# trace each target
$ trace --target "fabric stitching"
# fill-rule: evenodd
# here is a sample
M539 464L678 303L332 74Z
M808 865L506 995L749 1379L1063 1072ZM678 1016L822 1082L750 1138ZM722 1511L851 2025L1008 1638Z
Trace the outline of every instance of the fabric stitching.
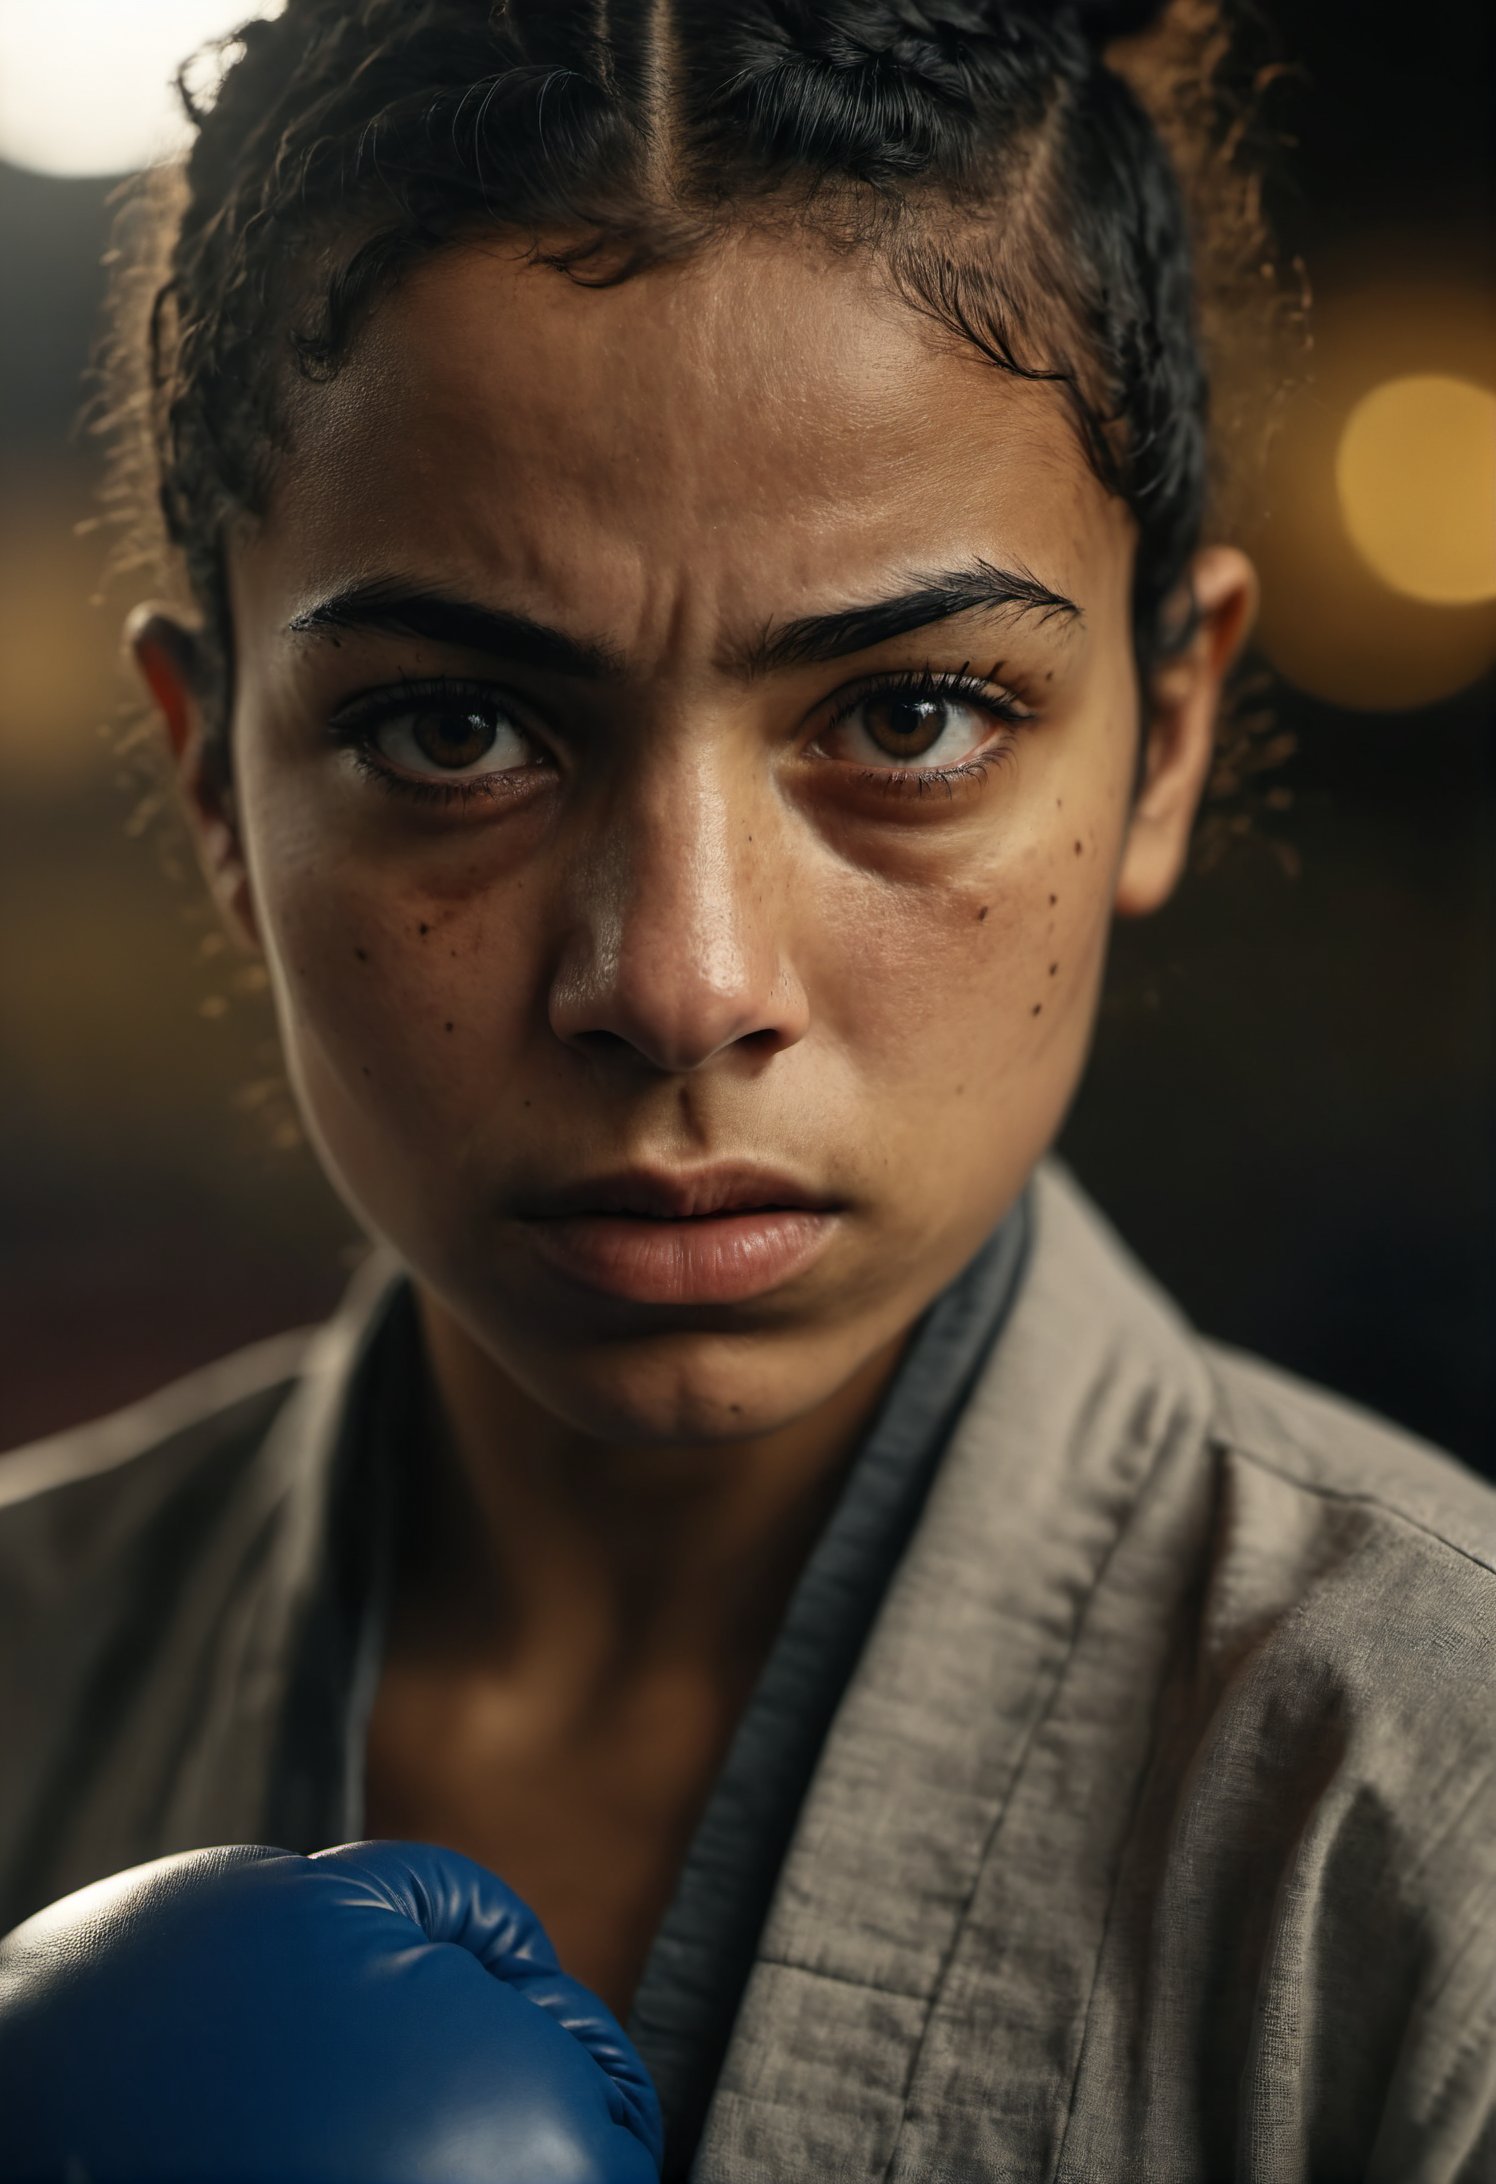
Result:
M1235 1454L1290 1484L1326 1500L1374 1509L1430 1539L1490 1575L1496 1576L1496 1562L1448 1537L1432 1523L1419 1517L1374 1493L1305 1478L1261 1450L1240 1441L1217 1438L1216 1445L1220 1452Z
M1168 1671L1161 1679L1152 1712L1152 1723L1144 1765L1140 1767L1119 1852L1116 1874L1102 1924L1085 2005L1075 2063L1066 2095L1064 2126L1050 2173L1050 2184L1056 2184L1061 2174L1075 2113L1076 2097L1086 2055L1101 1969L1116 1913L1127 1853L1146 1796L1153 1759L1157 1749L1160 1717L1172 1673L1188 1643L1181 1640L1171 1652Z
M974 1872L951 1933L929 1997L925 2021L914 2050L902 2096L900 2120L879 2184L888 2184L910 2114L910 2106L935 2015L958 1950L983 1873L987 1870L994 1846L1025 1773L1036 1742L1049 1721L1065 1681L1065 1677L1086 1628L1089 1612L1121 1543L1152 1488L1167 1445L1162 1437L1143 1487L1128 1497L1113 1537L1077 1607L1068 1642L1052 1676L1049 1692L1024 1744L1005 1795L983 1839ZM1130 1448L1145 1446L1150 1435L1141 1425L1133 1432Z
M926 1987L910 1990L873 1980L805 1964L788 1957L764 1954L757 1958L757 1963L886 1998L923 2002L930 1998Z

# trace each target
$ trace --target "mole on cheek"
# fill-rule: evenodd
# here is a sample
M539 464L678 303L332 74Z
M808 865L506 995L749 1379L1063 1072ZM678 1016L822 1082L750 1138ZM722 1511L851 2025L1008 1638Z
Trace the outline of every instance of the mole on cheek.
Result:
M1074 854L1078 856L1082 854L1082 842L1077 839L1074 843Z
M368 963L370 959L367 950L360 946L356 946L353 951L356 959L362 963Z
M448 1033L452 1033L454 1029L454 1025L452 1021L447 1021L445 1024L445 1031Z
M979 910L977 914L977 922L981 922L985 921L989 913L989 906L984 905Z
M429 924L425 922L421 922L418 927L419 936L423 939L429 935L431 928Z
M1037 1017L1041 1012L1042 1008L1042 1004L1034 1004L1031 1008L1031 1015Z
M1049 899L1049 903L1052 908L1058 904L1058 898L1056 894L1050 894Z
M1058 963L1052 963L1049 968L1049 975L1052 977L1058 974L1059 967Z

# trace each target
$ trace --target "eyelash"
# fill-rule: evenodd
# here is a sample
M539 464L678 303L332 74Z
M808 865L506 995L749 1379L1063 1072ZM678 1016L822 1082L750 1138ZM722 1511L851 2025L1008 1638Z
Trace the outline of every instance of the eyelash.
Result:
M942 788L950 799L960 787L976 788L1017 755L1012 730L1032 723L1038 715L969 672L969 662L959 670L937 670L927 666L891 672L863 682L845 697L820 734L825 736L872 698L893 694L929 699L959 699L1006 727L1008 733L955 765L931 768L869 767L856 770L859 783L885 794L922 796ZM409 681L353 702L327 725L330 738L349 753L360 773L393 795L443 807L495 801L516 794L507 771L465 780L420 779L395 772L374 755L374 738L380 726L425 702L492 702L492 687L451 677Z
M336 745L347 750L358 771L389 794L440 807L497 801L516 793L505 772L466 780L422 779L394 771L375 755L374 739L381 726L425 704L474 703L481 706L495 702L492 686L448 676L406 680L396 686L355 699L328 723L327 734Z
M991 773L1011 762L1017 756L1013 730L1033 722L1037 716L1009 694L998 692L991 684L971 674L969 661L959 670L936 670L927 666L890 672L864 682L845 697L821 735L826 735L870 699L890 694L927 699L959 699L1005 727L1008 733L954 766L928 768L864 768L857 773L860 782L885 794L922 796L943 787L948 799L958 793L958 784L982 787Z

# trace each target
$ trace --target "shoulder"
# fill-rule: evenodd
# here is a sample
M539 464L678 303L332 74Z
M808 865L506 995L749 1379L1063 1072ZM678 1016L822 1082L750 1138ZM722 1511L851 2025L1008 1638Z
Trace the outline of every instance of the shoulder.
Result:
M1213 1498L1198 1631L1200 1675L1228 1744L1236 1734L1265 1761L1295 1745L1311 1770L1335 1757L1339 1786L1382 1814L1409 1841L1496 1839L1496 1489L1449 1454L1339 1395L1226 1345L1199 1344L1216 1391L1206 1453Z
M166 1530L179 1530L197 1500L221 1498L228 1479L251 1460L300 1377L317 1330L300 1328L237 1351L108 1416L0 1455L0 1590L36 1608L47 1596L67 1592Z
M1193 1718L1211 1720L1223 1766L1234 1747L1248 1778L1259 1764L1263 1783L1292 1749L1310 1772L1341 1750L1343 1785L1360 1779L1376 1806L1400 1808L1410 1832L1421 1836L1468 1797L1470 1822L1496 1793L1496 1488L1441 1449L1346 1398L1199 1332L1134 1257L1072 1178L1050 1163L1042 1182L1034 1312L1046 1340L1027 1344L1039 1363L1024 1416L1063 1451L1074 1493L1127 1482L1114 1506L1182 1563L1192 1629Z
M1431 2147L1450 2157L1444 2176L1496 2127L1496 2079L1489 2060L1496 2023L1496 1490L1448 1454L1338 1395L1234 1349L1201 1343L1216 1390L1210 1445L1214 1506L1192 1666L1196 1705L1179 1759L1187 1795L1177 1834L1186 1867L1218 1906L1231 1906L1242 1991L1254 1995L1254 2053L1265 2053L1270 2021L1306 2027L1282 2090L1303 2101L1305 2143L1329 2127L1320 2071L1365 2079L1350 2105L1377 2122L1386 2175L1432 2176ZM1363 2144L1347 2116L1343 2144Z
M1398 1782L1414 1811L1430 1808L1424 1762L1438 1752L1443 1777L1483 1778L1496 1797L1496 1489L1452 1456L1339 1395L1226 1345L1200 1344L1216 1389L1208 1446L1216 1493L1204 1635L1214 1668L1271 1709L1345 1731L1387 1792Z
M1218 2072L1224 2114L1243 2088L1273 2106L1305 2152L1305 2174L1361 2174L1375 2136L1379 2175L1469 2175L1496 2132L1496 1487L1446 1452L1355 1402L1160 1313L1155 1295L1147 1306L1150 1442L1160 1453L1149 1488L1174 1464L1195 1517L1174 1536L1192 1541L1170 1688L1160 1699L1150 1815L1159 1870L1151 1974L1193 2003L1204 1990L1221 1999L1222 2018L1200 2051Z
M39 1617L108 1592L125 1599L144 1581L157 1596L168 1573L190 1567L208 1536L239 1514L248 1533L291 1520L291 1502L316 1491L359 1366L404 1287L403 1272L377 1248L358 1267L336 1311L324 1322L288 1331L225 1356L116 1413L0 1456L0 1612L34 1631Z
M1452 1456L1422 1438L1346 1398L1232 1346L1207 1341L1200 1344L1217 1394L1212 1432L1217 1445L1294 1496L1332 1511L1361 1512L1365 1521L1390 1537L1401 1537L1408 1552L1440 1562L1454 1557L1474 1564L1473 1586L1496 1595L1496 1545L1496 1487Z
M1369 1558L1434 1570L1496 1607L1496 1487L1451 1455L1346 1397L1231 1345L1204 1337L1140 1262L1062 1164L1050 1158L1036 1176L1037 1243L1030 1273L1025 1347L1037 1355L1049 1388L1034 1414L1077 1434L1120 1436L1156 1453L1182 1453L1184 1470L1218 1500L1216 1551L1239 1545L1267 1583L1291 1592L1296 1571L1303 1582L1354 1541Z

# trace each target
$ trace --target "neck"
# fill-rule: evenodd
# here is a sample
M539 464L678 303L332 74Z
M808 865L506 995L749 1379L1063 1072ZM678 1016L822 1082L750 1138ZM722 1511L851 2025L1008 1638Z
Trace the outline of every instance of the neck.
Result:
M426 1292L417 1292L431 1380L427 1470L403 1537L397 1621L401 1647L448 1665L544 1686L557 1716L581 1721L627 1689L676 1673L746 1695L908 1338L905 1330L812 1412L766 1435L723 1445L619 1446L592 1439L537 1405Z

